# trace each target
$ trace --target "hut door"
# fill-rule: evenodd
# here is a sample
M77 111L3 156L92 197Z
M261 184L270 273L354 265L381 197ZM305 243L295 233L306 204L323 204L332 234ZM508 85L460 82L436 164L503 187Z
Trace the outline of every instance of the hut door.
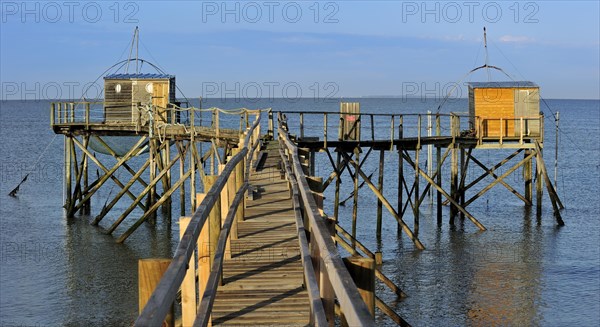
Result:
M515 92L515 136L520 136L521 130L521 125L520 118L523 117L523 135L528 136L538 136L540 132L538 116L539 116L539 91L534 89L529 89L525 90L521 89L517 89Z
M166 111L168 101L168 97L169 91L168 84L163 82L154 82L152 89L152 102L156 109L160 118L156 118L162 122L167 122Z

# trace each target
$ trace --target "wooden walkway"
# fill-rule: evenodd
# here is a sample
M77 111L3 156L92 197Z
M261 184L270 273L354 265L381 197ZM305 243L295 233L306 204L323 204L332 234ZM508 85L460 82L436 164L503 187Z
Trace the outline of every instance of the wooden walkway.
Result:
M263 168L257 172L251 169L250 185L258 189L258 196L253 200L248 200L245 212L245 220L238 224L238 240L233 240L231 244L232 259L223 262L223 285L218 288L212 312L212 325L250 325L254 326L305 325L309 324L309 301L307 292L304 286L303 273L292 201L290 198L286 180L281 180L278 165L280 159L277 142L272 142L267 145L267 158Z

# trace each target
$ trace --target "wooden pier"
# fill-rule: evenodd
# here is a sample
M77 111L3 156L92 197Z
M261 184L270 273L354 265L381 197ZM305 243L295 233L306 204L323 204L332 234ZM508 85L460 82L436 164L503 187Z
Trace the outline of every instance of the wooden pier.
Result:
M90 223L97 225L110 221L106 233L125 229L115 240L123 243L143 222L153 222L156 211L161 206L170 223L172 195L179 193L181 240L169 264L162 259L140 261L140 313L135 326L183 325L188 326L228 325L259 325L372 326L377 311L399 325L410 325L382 300L381 291L401 298L408 296L381 270L382 254L366 247L357 235L360 224L373 223L377 225L376 237L381 239L384 208L398 227L398 234L405 234L420 251L428 246L419 240L420 207L429 191L434 192L437 223L443 224L443 206L449 206L448 224L452 225L457 217L469 219L481 232L487 229L467 207L495 186L502 185L527 206L536 205L540 216L544 183L552 204L557 224L564 225L560 212L562 204L549 180L543 159L543 116L485 117L455 114L367 114L359 112L360 105L341 103L339 112L274 112L270 110L241 110L226 112L216 108L209 109L149 106L153 117L163 117L148 124L96 122L90 118L90 104L56 104L52 106L51 122L55 132L65 134L66 213L71 218L78 212L91 214L90 199L109 179L121 188ZM358 216L358 201L361 183L366 185L378 199L375 218ZM136 142L120 154L102 138L116 135L136 138ZM491 167L476 157L480 151L507 152L504 158ZM89 148L93 138L108 150L112 163L106 163ZM108 213L126 194L133 202L116 218ZM320 154L331 166L331 173L317 176L314 163ZM240 121L239 129L222 129L219 112ZM340 198L341 181L350 175L352 194L345 201ZM396 154L399 168L393 175L385 171L386 156ZM397 198L389 199L384 191L384 175L397 186ZM523 172L523 187L510 185L506 177L518 170ZM324 192L333 187L333 212L324 212ZM352 217L339 216L340 203L352 200ZM363 165L371 157L379 158L377 170L369 175ZM92 163L105 173L90 182L88 170ZM196 116L203 111L211 113L210 123L199 123ZM482 174L474 178L466 173L469 165L481 168ZM422 149L431 146L427 169L423 164ZM139 208L142 213L136 221L125 219ZM181 318L174 318L173 305L180 306ZM118 171L130 174L129 180L122 182ZM180 177L174 184L171 180L178 167ZM339 224L344 220L351 223L348 231ZM191 206L186 209L186 182ZM137 155L143 157L135 166L131 159ZM261 121L268 126L265 133L261 133ZM138 183L137 195L130 187ZM169 150L174 144L176 153Z
M253 188L253 200L247 200L243 221L238 222L237 230L238 238L231 241L231 259L223 263L223 286L218 288L211 313L213 325L251 325L255 326L296 325L309 325L310 308L308 293L304 287L303 268L299 247L294 207L290 197L287 181L280 178L278 143L269 142L264 152L266 159L263 165L251 173L249 181Z

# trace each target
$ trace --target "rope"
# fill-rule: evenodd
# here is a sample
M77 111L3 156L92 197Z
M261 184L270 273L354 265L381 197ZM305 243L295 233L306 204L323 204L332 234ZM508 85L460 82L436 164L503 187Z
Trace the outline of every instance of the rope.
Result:
M54 136L38 157L34 164L32 168L25 176L21 181L8 195L12 197L16 197L16 196L19 191L20 187L27 179L29 175L35 168L38 164L43 156L54 141L58 135L59 134L55 134Z

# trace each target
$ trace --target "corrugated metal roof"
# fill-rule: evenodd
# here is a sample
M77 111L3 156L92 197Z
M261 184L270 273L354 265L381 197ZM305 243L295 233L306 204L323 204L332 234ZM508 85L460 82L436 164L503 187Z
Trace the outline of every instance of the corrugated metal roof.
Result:
M507 81L505 82L471 82L467 83L470 87L475 88L538 88L539 86L533 82L527 81Z
M151 73L140 73L138 74L134 73L130 73L128 74L110 74L105 76L104 79L168 79L173 78L176 76L167 74Z

